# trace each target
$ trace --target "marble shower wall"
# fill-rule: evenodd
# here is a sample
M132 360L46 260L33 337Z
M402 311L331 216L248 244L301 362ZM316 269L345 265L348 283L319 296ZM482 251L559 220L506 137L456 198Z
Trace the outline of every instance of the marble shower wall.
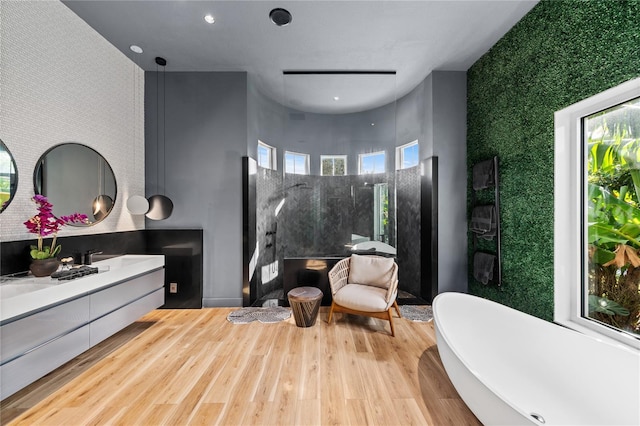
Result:
M282 173L274 170L258 167L257 175L256 194L256 231L259 254L255 272L256 276L258 293L255 299L259 299L270 292L283 287L283 267L284 251L280 249L282 228L281 222L282 212L276 217L276 208L283 197L282 184ZM273 265L276 261L278 273L274 274L263 275L263 267Z
M373 237L373 188L376 183L388 183L389 191L389 243L395 246L395 218L393 174L388 174L361 176L316 176L287 174L284 179L286 198L283 210L285 219L283 248L285 257L312 257L345 256L349 254L346 245L351 244L351 234L356 234Z
M390 245L397 247L397 260L399 267L399 289L420 296L420 176L418 167L385 174L349 176L318 176L286 174L283 179L281 172L258 167L256 227L260 254L256 271L258 283L262 282L262 267L277 261L279 270L277 277L259 286L260 292L258 299L268 293L283 286L284 258L346 256L351 254L345 246L351 243L351 234L373 236L373 189L375 184L388 183L389 201L388 236ZM276 208L284 200L278 216L274 215Z
M286 174L284 181L287 198L283 209L286 220L283 249L285 257L320 257L334 255L342 256L345 250L344 245L350 243L351 233L351 214L353 209L351 201L350 176L344 176L333 177L327 176L315 176Z
M399 289L406 291L416 296L421 296L421 243L420 239L421 231L420 170L418 166L409 169L397 170L396 175L397 205L397 261L399 268Z

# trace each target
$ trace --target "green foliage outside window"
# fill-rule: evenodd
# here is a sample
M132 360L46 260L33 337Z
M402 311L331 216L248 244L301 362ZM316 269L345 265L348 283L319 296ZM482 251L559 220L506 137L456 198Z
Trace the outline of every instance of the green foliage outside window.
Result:
M321 173L323 176L332 175L333 175L333 160L331 159L323 159L321 165L322 163L322 169Z
M326 176L345 176L345 159L340 157L332 157L330 158L323 158L321 162L321 175Z
M588 182L587 202L589 271L587 294L589 317L631 333L640 334L640 257L638 253L640 244L640 98L585 118L583 123L588 151L587 178Z

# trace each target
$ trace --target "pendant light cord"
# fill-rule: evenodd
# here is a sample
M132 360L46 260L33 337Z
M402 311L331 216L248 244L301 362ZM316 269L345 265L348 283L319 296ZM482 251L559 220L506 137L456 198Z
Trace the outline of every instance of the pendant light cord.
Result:
M137 112L135 107L136 101L136 90L135 67L135 61L132 67L132 71L133 69L132 76L133 80L132 84L133 90L133 94L132 98L133 102L132 106L133 112L133 127L132 132L133 138L132 136L133 158L133 169L135 174L136 168L136 144L135 123L138 121L136 116Z
M136 95L137 90L136 71L136 64L134 56L134 62L132 66L133 71L132 75L133 79L133 97L132 95L133 103L132 107L133 109L133 123L132 128L133 126L132 132L133 138L132 136L133 158L133 173L137 173L136 150L136 134L137 114L136 101L137 93Z
M157 124L156 145L156 193L159 193L159 136L160 138L159 130L160 126L159 125L159 69L158 67L159 65L156 61L156 94L157 98L156 119Z
M166 64L163 68L163 190L162 194L166 196Z
M156 82L157 104L156 113L157 125L156 162L157 170L156 177L157 193L161 193L164 197L166 193L165 189L166 185L166 67L166 59L157 57L156 60ZM163 81L163 126L162 124L163 132L162 136L163 140L163 174L162 191L160 191L160 163L159 140L160 135L159 114L159 100L160 96L159 91L159 72L158 65L163 67L162 77Z

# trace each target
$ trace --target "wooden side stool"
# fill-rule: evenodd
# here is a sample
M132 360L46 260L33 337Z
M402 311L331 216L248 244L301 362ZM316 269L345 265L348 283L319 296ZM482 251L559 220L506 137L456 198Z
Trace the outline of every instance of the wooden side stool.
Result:
M297 327L309 327L314 325L316 321L323 296L323 294L321 290L315 287L308 287L298 287L290 290L287 295L291 307Z

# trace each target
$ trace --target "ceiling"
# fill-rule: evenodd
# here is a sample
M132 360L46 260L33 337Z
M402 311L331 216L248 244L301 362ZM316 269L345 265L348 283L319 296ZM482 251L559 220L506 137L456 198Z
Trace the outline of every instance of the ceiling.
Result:
M264 95L306 112L340 113L364 110L389 103L411 91L433 70L465 71L478 59L536 4L538 0L358 1L259 1L129 0L68 0L65 4L112 44L144 69L156 71L155 56L167 59L166 71L246 71ZM346 77L337 74L283 76L283 71L395 71L396 75L350 75ZM268 17L270 10L277 7L287 9L293 16L292 23L283 27L275 26ZM140 56L129 49L133 43L145 50ZM203 18L207 13L215 16L215 24L207 24Z

